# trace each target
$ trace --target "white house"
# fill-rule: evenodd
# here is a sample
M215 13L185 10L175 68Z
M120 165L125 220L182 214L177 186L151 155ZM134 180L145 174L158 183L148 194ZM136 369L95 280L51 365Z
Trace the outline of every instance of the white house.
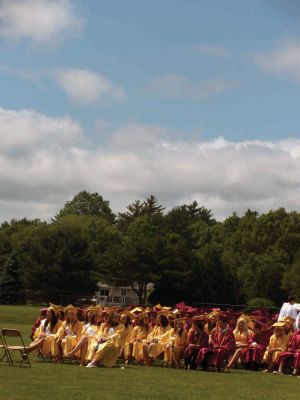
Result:
M125 286L115 287L105 283L99 282L97 284L98 289L95 293L95 296L93 300L96 304L100 304L108 306L112 305L116 305L125 306L131 304L138 304L139 302L138 296L132 288L132 287ZM154 286L152 283L149 283L147 287L147 291L151 291Z

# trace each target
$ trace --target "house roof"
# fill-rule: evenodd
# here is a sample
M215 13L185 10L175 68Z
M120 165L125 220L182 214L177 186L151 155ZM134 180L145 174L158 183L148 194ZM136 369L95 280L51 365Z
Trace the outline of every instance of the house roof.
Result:
M114 286L104 283L103 283L99 281L97 284L98 287L101 288L108 288L106 289L115 288L130 290L133 290L131 286ZM147 290L153 289L154 285L153 283L148 283L147 288Z

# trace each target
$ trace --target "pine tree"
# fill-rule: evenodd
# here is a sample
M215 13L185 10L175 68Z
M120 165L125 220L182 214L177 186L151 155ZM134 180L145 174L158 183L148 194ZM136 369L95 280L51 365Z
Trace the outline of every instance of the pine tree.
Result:
M0 278L0 301L4 304L18 304L22 297L22 288L20 272L20 264L16 252L12 252L6 263L5 262L2 275Z

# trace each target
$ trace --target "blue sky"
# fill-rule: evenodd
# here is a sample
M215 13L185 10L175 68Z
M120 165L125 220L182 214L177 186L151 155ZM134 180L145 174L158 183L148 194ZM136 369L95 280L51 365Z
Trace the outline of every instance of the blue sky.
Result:
M110 200L116 211L122 209L132 200L146 196L153 192L169 207L195 198L213 210L218 218L224 218L234 211L243 212L248 206L263 211L281 206L293 209L297 204L299 184L288 174L298 170L299 155L300 53L300 3L293 0L214 0L114 1L86 0L1 0L0 5L0 106L2 113L0 132L5 143L2 150L3 166L0 196L2 219L38 214L41 218L47 218L82 188L100 192ZM181 170L188 174L178 181L178 172L167 171L164 181L157 178L153 164L160 151L169 164L159 166L166 170L173 164L183 163ZM105 159L115 174L98 173L94 181L85 175L87 159L93 159L96 167ZM52 165L59 165L54 155L70 162L76 176L70 176L69 165L61 165L63 180L55 182ZM29 172L20 178L17 170L12 170L11 154L16 154L24 160ZM44 172L45 181L31 174L41 153L49 163ZM127 157L136 157L134 171L140 171L133 185ZM246 160L242 150L250 157L242 175L235 177L239 160ZM250 194L245 190L240 193L240 188L254 178L260 181ZM260 171L251 171L251 164L262 152L266 158L261 160ZM223 167L218 168L220 157L233 164L225 177ZM204 183L205 170L213 173L214 187ZM276 178L273 171L282 161L287 171ZM202 163L207 146L212 149L204 167ZM194 163L187 170L183 154L190 160L195 156ZM201 169L198 176L191 173L193 166ZM182 184L190 179L195 183L187 187ZM262 184L266 194L255 191ZM67 131L72 140L62 140ZM169 191L165 189L165 182L171 182ZM196 155L192 154L196 147L200 152Z

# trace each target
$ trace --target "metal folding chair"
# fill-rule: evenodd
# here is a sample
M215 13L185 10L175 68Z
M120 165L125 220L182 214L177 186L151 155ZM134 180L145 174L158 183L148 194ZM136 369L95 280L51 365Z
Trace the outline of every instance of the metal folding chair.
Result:
M28 349L30 348L25 346L21 332L15 329L10 329L5 328L1 329L2 336L4 345L6 350L9 361L11 366L18 364L19 367L24 365L31 367L30 358L29 360ZM19 357L17 358L17 354Z
M6 363L9 363L7 364L11 365L10 359L7 351L6 346L2 337L1 332L0 333L0 362L2 366Z

